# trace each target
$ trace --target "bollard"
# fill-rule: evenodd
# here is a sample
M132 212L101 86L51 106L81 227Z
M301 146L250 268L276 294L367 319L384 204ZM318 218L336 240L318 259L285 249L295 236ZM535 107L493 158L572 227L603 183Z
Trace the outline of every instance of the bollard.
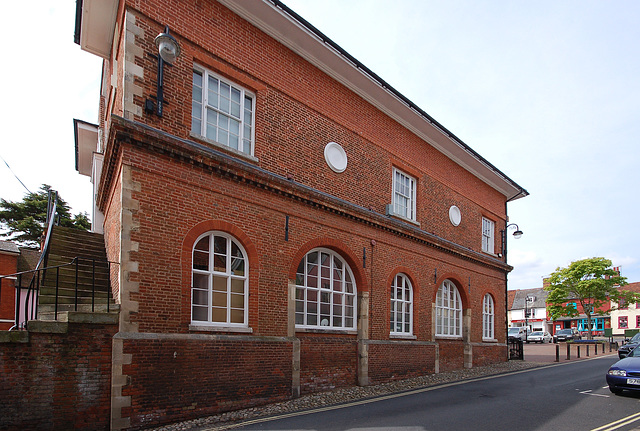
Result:
M582 346L578 345L577 346L577 358L578 360L581 356L580 347Z
M594 345L594 355L597 356L597 349L598 351L597 345L598 347L597 341Z
M586 355L588 358L589 354L589 345L587 345L586 348Z
M603 342L602 347L602 352L604 355L605 351L605 345Z
M555 345L556 349L556 357L555 362L559 362L559 345L557 344Z
M566 345L567 354L566 352L566 359L569 360L570 360L570 345L568 342Z

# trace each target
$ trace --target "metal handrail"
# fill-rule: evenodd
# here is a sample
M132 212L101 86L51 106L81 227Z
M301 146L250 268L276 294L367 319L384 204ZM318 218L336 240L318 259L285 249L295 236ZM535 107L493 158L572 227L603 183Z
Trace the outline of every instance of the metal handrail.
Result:
M54 317L57 321L58 312L59 284L59 270L64 267L75 266L74 309L76 312L78 308L79 274L80 270L79 262L82 260L91 261L91 282L92 312L95 312L95 298L96 290L95 286L96 272L96 264L107 264L107 275L110 279L111 268L111 264L118 263L106 260L76 256L70 262L43 268L24 271L0 276L0 288L4 279L16 279L17 283L15 287L17 291L17 298L19 298L23 288L28 290L24 311L25 321L29 320L29 315L34 315L34 313L29 314L29 306L35 304L34 296L39 292L41 275L48 270L56 270L56 278L54 312ZM21 329L20 320L19 300L16 302L15 325L10 329ZM22 277L27 274L34 274L28 286L22 287ZM107 313L110 312L110 287L107 283L106 291L107 295L106 299ZM44 275L42 275L42 282L44 282Z

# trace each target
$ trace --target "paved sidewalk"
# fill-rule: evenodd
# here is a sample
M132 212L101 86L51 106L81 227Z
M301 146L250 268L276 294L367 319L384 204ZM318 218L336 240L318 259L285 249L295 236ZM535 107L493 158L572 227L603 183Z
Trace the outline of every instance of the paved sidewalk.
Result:
M567 343L562 342L557 344L553 343L535 344L537 343L524 344L524 361L528 362L545 363L556 363L556 348L558 348L559 354L559 363L567 362ZM609 343L605 343L604 354L602 344L597 345L597 354L595 353L593 344L589 344L569 343L570 361L595 357L613 355L617 360L617 350L614 343L610 352ZM588 356L587 353L587 345L588 347ZM580 356L578 359L578 352Z

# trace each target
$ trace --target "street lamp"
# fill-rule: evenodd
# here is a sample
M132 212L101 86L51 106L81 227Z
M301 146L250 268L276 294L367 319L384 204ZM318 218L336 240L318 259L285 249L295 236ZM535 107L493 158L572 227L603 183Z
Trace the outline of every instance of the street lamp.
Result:
M528 335L529 329L528 324L529 310L528 303L533 302L534 298L528 295L525 298L525 307L524 311L525 317L525 343L528 339Z
M148 113L155 113L158 117L162 117L164 100L163 95L163 85L164 67L165 63L171 66L181 53L180 47L177 41L169 32L169 27L165 25L165 31L157 36L154 40L155 44L158 49L158 53L157 57L158 61L157 84L156 104L155 108L153 101L149 99L146 100L145 105L145 111ZM151 55L155 58L157 56Z
M518 239L522 237L523 233L519 228L517 224L513 223L506 225L505 230L501 230L502 248L502 254L504 257L506 263L507 247L507 232L510 227L514 227L516 229L513 233L514 239Z

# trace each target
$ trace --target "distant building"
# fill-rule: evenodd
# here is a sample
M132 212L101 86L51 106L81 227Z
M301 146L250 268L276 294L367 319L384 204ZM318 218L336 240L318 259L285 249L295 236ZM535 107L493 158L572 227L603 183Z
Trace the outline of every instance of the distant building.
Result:
M546 305L546 300L548 293L542 288L537 288L533 289L529 289L509 291L509 295L514 297L509 310L509 327L526 327L529 332L538 331L546 331L551 332L551 326L547 316Z
M611 327L613 335L624 335L626 330L640 330L640 304L637 303L633 304L619 304L612 301L612 308L618 308L611 311ZM640 282L632 282L623 287L624 290L640 293Z

